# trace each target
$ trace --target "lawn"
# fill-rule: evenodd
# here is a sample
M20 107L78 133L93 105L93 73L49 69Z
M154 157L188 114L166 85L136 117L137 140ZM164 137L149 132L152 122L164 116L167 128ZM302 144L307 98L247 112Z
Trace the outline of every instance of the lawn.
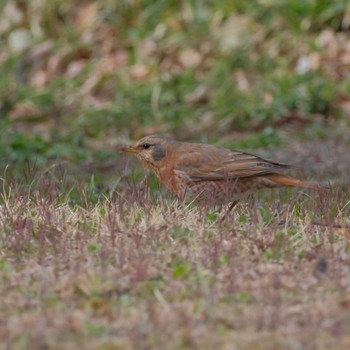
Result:
M246 1L76 1L9 1L0 3L0 285L0 349L265 349L350 349L350 45L350 9L348 1L294 0ZM307 180L331 183L331 189L316 191L297 189L261 191L243 201L220 224L215 209L180 202L158 185L154 177L143 171L135 159L120 155L120 147L150 133L167 133L181 140L212 143L251 152L267 158L295 165L292 174Z

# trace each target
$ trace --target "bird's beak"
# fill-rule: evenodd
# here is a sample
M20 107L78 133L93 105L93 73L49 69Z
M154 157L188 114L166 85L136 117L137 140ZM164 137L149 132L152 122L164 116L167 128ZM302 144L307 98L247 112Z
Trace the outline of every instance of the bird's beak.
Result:
M130 147L122 147L120 150L121 152L126 153L138 153L138 149L132 146L128 146Z

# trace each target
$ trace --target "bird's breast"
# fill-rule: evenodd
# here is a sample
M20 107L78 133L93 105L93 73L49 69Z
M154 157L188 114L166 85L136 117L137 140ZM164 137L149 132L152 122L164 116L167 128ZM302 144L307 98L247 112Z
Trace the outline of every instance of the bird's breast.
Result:
M154 170L155 174L160 182L164 185L172 192L176 194L177 194L178 188L178 182L176 178L176 175L173 168L171 167L160 167Z

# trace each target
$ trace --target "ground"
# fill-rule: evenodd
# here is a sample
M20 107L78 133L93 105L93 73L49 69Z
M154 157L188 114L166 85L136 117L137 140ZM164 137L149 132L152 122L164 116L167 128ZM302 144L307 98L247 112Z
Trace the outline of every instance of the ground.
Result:
M3 202L0 213L2 229L1 270L1 337L4 348L74 348L78 346L89 349L139 348L178 349L184 348L305 349L346 349L350 344L350 290L349 217L349 190L348 183L317 192L294 190L264 191L242 203L220 225L216 220L219 214L211 209L178 203L164 192L150 192L146 185L125 184L123 190L92 204L86 192L82 191L81 205L73 206L66 201L67 191L62 190L59 184L43 176L30 189L3 178Z

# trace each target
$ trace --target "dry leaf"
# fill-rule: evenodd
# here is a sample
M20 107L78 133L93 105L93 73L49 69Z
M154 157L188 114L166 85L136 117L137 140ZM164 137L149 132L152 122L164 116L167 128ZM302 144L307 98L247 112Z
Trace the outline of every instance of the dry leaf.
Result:
M197 51L193 49L186 49L182 51L181 51L179 55L179 61L183 67L190 68L194 68L198 66L201 63L202 59L202 55Z
M28 51L27 59L30 61L34 61L36 62L46 56L50 54L53 48L53 44L52 40L48 40L31 48L29 52Z
M130 68L130 73L133 78L141 80L146 78L148 75L150 71L149 67L145 65L141 64L136 64Z
M80 74L86 65L86 60L80 60L78 61L74 61L70 63L69 64L66 71L65 75L68 77L74 77Z
M240 91L245 92L249 91L250 86L249 83L246 73L242 70L237 70L234 75L234 77L237 83L237 87Z
M77 26L84 28L91 26L96 19L100 6L101 5L97 2L91 2L93 3L80 4L78 8L77 7L76 22Z
M219 46L223 52L229 52L240 47L241 45L245 44L253 38L250 34L252 30L252 24L248 18L243 16L233 15L224 22L218 26L213 30L213 37L215 41Z
M40 89L46 86L49 82L49 76L48 71L43 69L38 69L40 70L35 71L30 78L29 83L32 87L34 87L38 89Z

